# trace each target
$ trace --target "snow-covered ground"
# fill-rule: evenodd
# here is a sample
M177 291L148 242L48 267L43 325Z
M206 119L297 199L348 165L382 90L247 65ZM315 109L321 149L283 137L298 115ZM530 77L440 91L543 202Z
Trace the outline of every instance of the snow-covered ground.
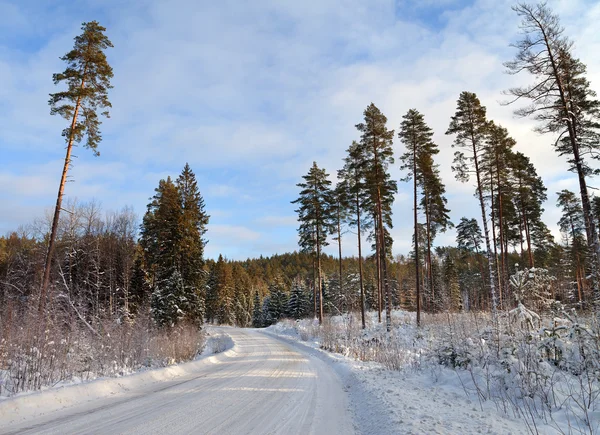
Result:
M519 399L513 393L514 381L519 380L518 361L513 354L502 360L514 365L500 370L492 364L482 367L473 347L487 349L486 344L460 334L457 321L450 319L436 325L432 317L428 326L416 329L412 313L396 312L393 317L394 327L389 337L371 313L367 331L362 331L355 318L333 317L320 326L314 320L284 321L265 330L218 328L210 336L203 354L196 361L126 376L55 388L0 401L0 434L25 433L176 433L187 432L202 433L353 434L512 434L599 433L600 418L596 384L591 386L586 408L591 425L585 426L575 418L577 410L563 402L551 404L549 414L542 408L534 410L539 398ZM574 388L568 398L564 392L572 375L557 375L547 381L555 400L562 397L572 401L581 397ZM484 336L488 333L484 318L474 317ZM506 388L505 395L498 396L498 384ZM536 379L544 373L531 373Z
M221 357L230 355L235 353L234 344L231 338L222 328L216 329L208 328L207 337L203 351L192 362L171 365L163 368L141 370L135 373L117 377L103 378L96 378L84 381L78 378L61 382L51 388L46 387L39 391L23 392L11 397L0 397L0 423L13 423L27 420L77 405L102 399L119 397L133 390L139 391L153 387L160 383L175 381L195 373L199 369L207 364L216 364Z
M131 434L162 433L243 434L338 434L351 435L355 432L343 383L329 365L297 346L288 344L255 330L231 328L221 330L232 338L224 343L234 344L232 348L192 362L121 378L96 381L9 399L0 404L0 434L47 433L112 433ZM223 350L222 343L213 343L219 350Z
M359 325L348 326L357 320L339 317L330 318L321 328L315 320L290 321L286 320L267 328L268 332L284 338L302 343L335 363L337 370L347 382L353 409L359 420L363 433L418 434L512 434L599 433L600 415L597 411L590 415L592 431L575 421L570 413L558 412L543 419L531 415L533 410L527 409L527 404L511 404L508 395L506 400L488 400L484 391L486 381L498 375L490 370L489 377L477 369L448 368L427 357L431 355L431 349L424 349L429 344L443 342L444 337L432 337L436 328L414 328L414 320L410 313L396 312L394 318L393 340L396 346L391 353L397 356L396 360L391 361L389 356L366 354L363 359L381 359L384 363L356 359L361 352L369 352L368 347L375 348L384 333L381 324L371 317L368 330L360 333L362 339L358 343L355 337L342 337L348 330L357 329ZM361 412L361 409L373 404L365 403L365 397L377 402L375 412ZM340 353L324 351L323 347L335 350ZM599 401L597 395L590 400ZM337 334L337 342L331 336ZM589 409L598 409L597 405Z

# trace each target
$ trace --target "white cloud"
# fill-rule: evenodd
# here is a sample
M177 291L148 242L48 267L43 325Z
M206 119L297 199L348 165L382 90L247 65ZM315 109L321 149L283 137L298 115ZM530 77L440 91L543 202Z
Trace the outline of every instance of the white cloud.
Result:
M219 249L228 255L269 254L268 250L294 249L296 237L293 224L286 233L263 231L264 225L290 222L300 176L305 174L314 159L334 175L350 142L359 136L353 126L361 121L363 109L372 101L388 116L390 129L397 129L403 114L413 107L423 112L441 149L439 161L455 223L463 216L476 217L480 215L471 185L456 182L450 169L452 137L444 135L461 90L476 91L491 117L507 127L518 143L517 148L530 157L550 189L546 210L554 210L553 194L561 184L574 185L563 160L551 151L552 138L532 133L532 121L514 119L511 107L499 106L502 89L529 81L528 77L504 75L502 63L515 53L508 45L518 36L518 19L507 3L490 0L427 2L383 0L361 0L288 2L265 0L244 4L231 0L210 3L187 0L131 2L105 1L101 7L90 1L72 9L17 2L0 2L2 36L10 32L9 16L19 34L0 47L0 110L0 145L9 153L8 162L0 163L0 180L15 191L0 191L4 204L24 212L0 211L0 230L5 231L53 204L65 146L60 134L66 122L48 115L47 95L56 91L50 76L64 67L58 58L69 49L80 22L89 19L89 7L99 14L115 47L107 53L115 71L112 118L103 123L104 140L98 160L82 147L72 173L77 181L68 185L67 193L85 200L95 196L109 208L119 208L127 200L140 216L160 177L177 176L186 160L196 172L209 214L215 209L209 232L211 256ZM556 0L549 4L561 12L567 32L576 40L576 50L588 67L594 88L600 87L600 36L596 30L600 8L595 2ZM410 244L411 232L410 186L399 182L400 193L395 206L395 253L405 253ZM555 229L556 212L546 211L547 223ZM396 166L392 171L395 178L402 176ZM402 146L396 138L395 149L400 154ZM451 232L439 241L450 242ZM429 9L434 16L427 22Z

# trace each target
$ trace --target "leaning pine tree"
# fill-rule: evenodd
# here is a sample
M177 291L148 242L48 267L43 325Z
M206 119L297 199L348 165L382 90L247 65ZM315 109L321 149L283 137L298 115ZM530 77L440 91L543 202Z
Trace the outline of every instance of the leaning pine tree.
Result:
M303 252L309 252L314 255L317 268L317 281L313 291L314 301L318 301L318 310L315 304L315 315L321 323L323 319L323 301L321 259L321 248L327 245L327 236L332 226L331 205L333 201L332 196L331 183L325 170L319 168L315 161L307 175L303 176L304 182L296 185L302 189L299 198L291 202L300 206L296 211L300 225L298 229L299 237L299 244Z
M530 104L517 110L516 114L523 117L532 117L540 123L536 131L558 135L558 139L554 143L555 151L561 155L568 156L569 170L577 174L585 224L587 243L594 255L591 263L596 314L600 316L600 281L597 275L600 270L600 244L595 222L592 216L591 204L586 179L595 172L589 165L589 158L597 158L600 147L600 104L586 77L586 66L573 55L573 43L565 35L558 16L543 3L535 5L521 3L513 8L522 20L521 27L524 38L514 44L518 51L513 61L504 63L510 74L517 74L525 70L535 77L535 82L528 86L509 89L507 93L515 98L510 103L520 100L529 100Z
M85 147L91 149L95 155L99 155L97 148L102 138L99 129L101 122L98 116L98 109L102 110L101 115L108 117L107 108L111 107L108 97L108 91L111 87L110 81L113 76L113 71L106 58L104 50L113 46L110 40L104 35L106 29L94 21L82 24L83 33L76 37L73 49L60 59L68 63L65 71L53 75L54 84L67 83L68 90L50 94L49 103L52 116L57 114L69 121L69 126L63 130L62 134L67 144L66 153L52 224L40 294L39 311L41 315L45 315L46 298L62 202L67 175L71 162L72 149L75 144L79 143L87 136Z

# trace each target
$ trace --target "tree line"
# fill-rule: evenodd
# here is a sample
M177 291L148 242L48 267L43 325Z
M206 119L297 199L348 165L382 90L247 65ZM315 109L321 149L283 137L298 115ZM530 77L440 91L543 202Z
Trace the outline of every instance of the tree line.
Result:
M101 139L99 115L108 116L111 69L103 52L112 45L97 22L84 23L73 49L62 58L68 67L53 77L56 84L66 83L68 90L50 94L51 113L64 117L69 122L63 133L67 149L54 215L49 225L42 224L0 238L0 298L3 306L18 310L35 302L43 320L48 315L48 300L78 314L84 322L104 315L128 320L146 308L159 326L173 326L183 321L198 325L205 321L243 325L265 325L282 316L313 315L322 320L325 314L361 310L363 326L366 310L375 310L381 322L383 311L389 329L391 308L398 307L420 311L475 309L496 311L515 303L508 277L519 267L548 269L556 279L552 285L555 298L587 308L598 304L600 251L597 234L600 198L589 196L587 184L597 171L593 166L600 140L600 105L586 77L586 66L574 56L572 42L565 35L558 18L545 4L519 4L513 8L522 19L523 38L513 44L518 53L505 65L510 74L529 74L534 80L532 85L507 90L508 104L529 101L514 113L537 120L537 130L553 137L556 152L567 157L570 170L576 174L580 192L558 191L562 243L555 242L541 217L548 191L528 157L515 149L516 142L505 128L487 117L487 110L474 92L461 92L445 133L454 138L455 157L452 168L458 181L474 180L481 216L463 216L459 222L451 223L445 187L436 160L439 149L423 114L412 108L404 116L397 132L388 128L386 116L371 103L356 126L358 139L348 146L334 186L325 170L314 163L301 182L297 204L300 252L245 261L204 260L208 216L192 169L187 164L177 179L160 180L140 227L130 208L103 217L97 203L63 205L62 200L73 147L81 141L98 156ZM392 205L399 186L388 171L395 164L393 143L396 136L404 147L397 157L406 182L412 182L413 222L412 252L407 256L392 256ZM349 229L357 235L358 257L343 257L342 236ZM435 246L436 235L456 225L456 247ZM338 243L337 260L321 252L329 240Z
M527 73L534 78L534 84L507 90L505 94L513 98L504 104L528 101L528 105L515 110L516 116L533 118L538 122L536 131L553 135L555 152L568 157L569 169L577 175L580 197L568 191L559 192L558 204L565 214L559 224L575 260L574 270L579 302L583 301L583 287L589 286L596 311L600 302L600 248L597 231L597 220L588 191L587 182L598 171L591 166L591 160L597 159L600 145L600 104L586 77L586 66L574 56L572 40L565 36L558 17L542 2L537 5L519 4L513 8L521 19L522 39L513 44L517 51L514 60L504 63L509 74ZM487 117L486 109L474 92L460 93L455 112L445 133L454 137L454 158L452 169L457 180L464 182L475 181L475 193L481 212L482 232L475 218L463 217L457 227L459 248L477 254L482 283L488 293L487 304L495 316L497 310L511 303L508 277L515 264L510 262L510 250L520 248L519 264L536 267L534 251L551 252L556 243L541 218L542 204L547 199L546 188L528 156L514 150L516 142L505 128ZM342 276L341 225L356 229L359 265L363 262L361 236L366 232L368 240L372 241L377 274L379 320L384 305L388 331L392 301L388 269L391 258L391 208L398 186L389 174L389 168L394 162L393 142L394 131L388 129L386 116L372 103L363 111L364 121L355 126L361 138L348 148L334 188L327 173L315 162L298 186L302 189L298 198L299 244L302 250L315 256L314 312L322 320L323 304L320 252L331 234L339 245L340 283ZM404 181L413 181L414 228L412 257L414 261L417 320L420 324L422 283L428 294L435 295L436 285L433 275L432 246L435 235L454 225L449 218L444 185L434 158L440 150L432 140L433 132L418 109L411 109L403 116L398 135L406 150L400 156L401 168L406 174ZM365 325L362 273L359 269L362 321Z

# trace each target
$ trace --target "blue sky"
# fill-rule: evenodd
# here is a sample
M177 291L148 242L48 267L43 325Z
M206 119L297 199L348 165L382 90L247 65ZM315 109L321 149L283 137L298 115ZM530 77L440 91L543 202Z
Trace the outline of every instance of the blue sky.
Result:
M78 147L65 198L84 202L96 199L107 212L131 205L140 218L160 178L176 177L187 161L195 172L211 218L207 254L215 258L220 252L233 259L297 250L296 218L291 201L299 195L296 185L315 160L334 175L351 141L358 138L354 125L361 121L363 109L372 101L387 115L389 128L397 130L401 118L410 107L419 109L435 132L435 139L442 151L439 160L453 220L479 216L472 183L458 184L450 169L452 138L444 135L461 90L477 92L492 119L507 127L524 153L531 157L550 190L545 220L556 231L555 191L565 188L576 189L575 179L565 172L566 163L551 152L551 138L535 135L532 122L514 119L511 108L499 106L504 88L528 82L528 76L511 77L503 73L502 63L514 54L509 44L517 38L518 20L510 8L511 2L488 0L380 0L232 1L156 0L0 1L0 202L0 234L43 217L53 206L64 156L63 119L49 116L48 94L57 90L50 77L65 67L58 58L69 51L83 21L100 20L115 47L106 53L115 72L111 117L103 123L99 158ZM557 0L548 2L561 16L568 33L576 42L576 52L587 65L593 88L600 91L600 36L596 30L600 15L600 4L591 0ZM394 253L408 253L411 235L410 187L402 182L394 208ZM454 243L453 231L439 237L439 244ZM355 252L354 236L345 238L348 255ZM402 153L402 145L395 139L396 154ZM395 178L402 176L397 166L391 170Z

